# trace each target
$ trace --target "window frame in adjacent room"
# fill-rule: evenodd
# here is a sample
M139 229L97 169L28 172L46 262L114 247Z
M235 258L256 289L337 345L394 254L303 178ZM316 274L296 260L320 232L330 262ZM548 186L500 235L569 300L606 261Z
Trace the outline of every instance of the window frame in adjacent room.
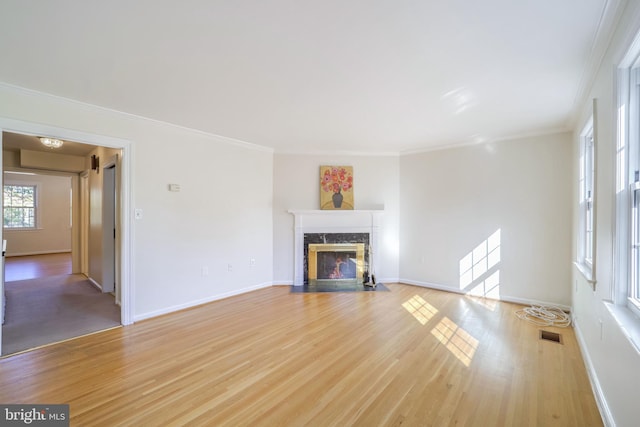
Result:
M3 186L3 230L34 230L38 229L39 223L39 206L38 199L40 191L38 183L27 183L5 182ZM16 206L6 204L5 193L9 187L13 187L32 190L33 195L31 201L27 200L24 200ZM25 226L25 220L22 221L21 225L12 226L8 226L6 222L6 216L9 210L16 209L30 211L31 215L22 215L22 217L29 217L31 220L29 224ZM11 195L11 199L16 199L15 195Z

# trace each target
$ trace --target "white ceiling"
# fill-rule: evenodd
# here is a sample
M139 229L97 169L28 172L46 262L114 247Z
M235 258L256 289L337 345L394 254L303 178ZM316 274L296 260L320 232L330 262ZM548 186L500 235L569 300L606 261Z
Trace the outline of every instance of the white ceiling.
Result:
M280 152L335 152L398 153L569 129L609 37L614 16L623 0L297 0L186 0L40 1L2 0L0 7L0 81L268 147Z

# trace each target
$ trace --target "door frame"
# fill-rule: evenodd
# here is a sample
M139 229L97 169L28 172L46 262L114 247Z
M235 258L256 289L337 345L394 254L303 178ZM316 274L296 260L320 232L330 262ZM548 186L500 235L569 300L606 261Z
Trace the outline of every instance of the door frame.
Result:
M78 271L88 277L89 277L88 259L89 235L89 173L85 171L79 174L78 186L79 196L76 200L79 200L79 238L79 266Z
M131 211L133 192L133 176L132 172L133 156L133 143L129 140L79 131L38 123L29 122L6 118L0 116L0 148L2 144L2 132L9 132L36 135L50 135L76 142L111 148L120 149L122 154L120 176L120 197L118 205L118 214L121 219L120 226L120 239L117 249L119 253L119 280L121 293L121 325L128 325L133 323L134 292L132 280L134 267L131 261L132 247L132 228L133 224ZM0 279L1 287L0 291L4 293L4 285ZM0 227L0 243L2 240L2 227ZM2 160L2 154L0 149L0 163ZM0 347L2 336L0 327Z
M101 280L102 292L111 292L115 293L116 302L119 303L119 295L117 283L117 271L116 267L117 263L116 235L117 225L117 184L116 180L117 168L117 155L102 167L103 178L102 193L102 274Z

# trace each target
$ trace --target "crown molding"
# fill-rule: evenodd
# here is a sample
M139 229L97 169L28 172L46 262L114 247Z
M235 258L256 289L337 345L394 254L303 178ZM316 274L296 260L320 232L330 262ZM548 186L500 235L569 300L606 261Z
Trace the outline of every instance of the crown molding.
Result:
M145 121L151 123L158 124L176 129L193 133L221 143L252 150L270 153L274 152L273 148L211 133L192 128L142 116L92 104L60 96L23 87L4 82L0 82L0 89L20 95L32 97L44 97L56 102L65 104L94 113L105 113L127 118Z
M587 101L590 95L590 90L594 83L607 51L609 49L614 34L628 0L607 0L603 6L596 31L592 42L587 65L583 70L573 103L570 115L567 121L568 127L573 128L577 122L582 107Z

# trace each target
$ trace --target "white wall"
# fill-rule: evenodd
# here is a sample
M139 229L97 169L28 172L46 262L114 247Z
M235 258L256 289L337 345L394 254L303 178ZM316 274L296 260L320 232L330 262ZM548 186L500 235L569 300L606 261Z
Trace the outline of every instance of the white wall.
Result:
M611 43L589 92L588 100L581 106L581 114L574 131L573 166L574 170L573 179L574 235L573 242L577 242L578 213L577 209L579 149L579 134L591 113L592 99L597 99L597 137L596 156L597 160L596 189L597 236L596 259L596 285L594 290L575 267L572 273L572 297L574 324L586 362L594 383L601 408L609 423L619 426L638 426L638 411L637 386L640 382L640 355L627 338L624 332L606 307L606 303L612 299L613 287L613 247L615 176L616 118L615 71L634 36L640 29L640 1L629 1L626 6ZM634 323L640 324L637 318Z
M71 227L70 218L71 208L70 203L71 177L45 174L29 175L19 174L4 174L4 184L29 185L37 185L37 208L39 212L37 216L37 229L31 230L5 230L3 235L7 242L7 256L27 255L66 252L71 252Z
M399 276L398 242L399 200L398 188L399 180L399 158L395 156L364 156L276 154L274 158L273 183L274 284L292 284L294 275L294 217L286 211L293 209L320 209L320 194L319 185L321 165L336 165L353 166L354 180L354 197L355 209L384 209L380 239L380 253L381 265L376 266L376 277L378 281L396 281Z
M135 299L134 320L147 317L270 284L272 275L272 177L273 155L271 151L190 130L0 84L0 118L17 120L132 141L131 158L133 174L131 181L132 208L143 209L143 219L132 220L132 282ZM168 183L181 184L182 191L176 193L168 191ZM255 266L249 266L250 257L256 260Z
M571 223L571 140L569 134L557 134L510 141L504 141L403 156L400 160L400 243L400 273L403 282L462 292L474 290L478 293L507 300L525 302L538 301L566 305L570 303ZM500 249L484 258L477 250L470 277L460 263L487 241L491 247L498 230Z

